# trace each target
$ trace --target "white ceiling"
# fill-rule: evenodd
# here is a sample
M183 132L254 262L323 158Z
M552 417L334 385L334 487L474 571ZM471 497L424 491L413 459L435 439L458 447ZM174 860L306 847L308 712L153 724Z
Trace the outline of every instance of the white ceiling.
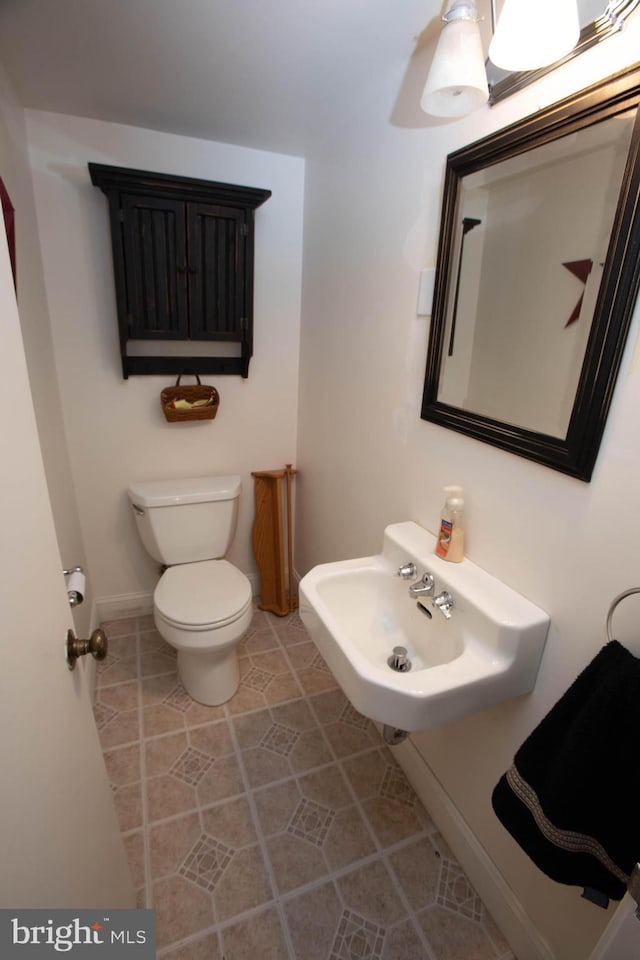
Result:
M112 121L298 155L310 155L320 142L345 125L369 119L410 127L429 126L430 120L417 108L444 7L442 0L0 0L0 57L24 106Z

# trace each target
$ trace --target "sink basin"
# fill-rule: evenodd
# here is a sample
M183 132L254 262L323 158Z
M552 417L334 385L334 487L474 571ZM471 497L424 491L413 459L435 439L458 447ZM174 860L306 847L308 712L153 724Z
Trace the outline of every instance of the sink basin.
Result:
M410 732L447 722L533 690L550 620L542 610L467 559L458 564L447 563L435 555L435 537L413 522L402 522L385 528L382 554L314 567L300 582L300 617L351 703L366 717ZM427 570L435 576L434 594L416 598L409 596L410 580L399 578L397 570L410 560L416 565L419 577ZM406 648L412 668L404 673L393 670L387 661L396 645ZM432 596L448 590L454 601L449 620L432 605Z

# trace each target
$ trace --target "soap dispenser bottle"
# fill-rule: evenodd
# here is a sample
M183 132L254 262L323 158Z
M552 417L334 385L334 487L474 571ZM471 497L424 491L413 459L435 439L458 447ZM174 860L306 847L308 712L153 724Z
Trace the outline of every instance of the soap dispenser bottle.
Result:
M462 497L463 490L460 486L445 486L446 499L442 510L436 548L436 555L450 562L461 562L464 557L464 501Z

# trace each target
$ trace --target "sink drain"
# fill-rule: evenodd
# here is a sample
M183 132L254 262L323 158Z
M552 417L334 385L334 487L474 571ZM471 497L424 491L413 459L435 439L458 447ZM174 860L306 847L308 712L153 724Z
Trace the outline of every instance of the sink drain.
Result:
M387 660L388 666L395 671L400 672L408 672L411 668L411 662L408 657L408 652L406 648L402 646L396 646Z

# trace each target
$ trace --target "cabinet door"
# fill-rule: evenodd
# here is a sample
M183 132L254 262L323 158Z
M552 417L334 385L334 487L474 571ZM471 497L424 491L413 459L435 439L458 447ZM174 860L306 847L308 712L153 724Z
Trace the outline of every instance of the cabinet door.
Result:
M130 339L186 339L189 335L187 300L187 268L185 206L183 202L168 199L122 194L121 201L123 238L126 268L125 285L127 295L128 335Z
M242 341L246 325L245 294L245 282L246 214L244 210L220 205L188 203L187 210L189 256L188 270L189 282L190 330L191 339Z

